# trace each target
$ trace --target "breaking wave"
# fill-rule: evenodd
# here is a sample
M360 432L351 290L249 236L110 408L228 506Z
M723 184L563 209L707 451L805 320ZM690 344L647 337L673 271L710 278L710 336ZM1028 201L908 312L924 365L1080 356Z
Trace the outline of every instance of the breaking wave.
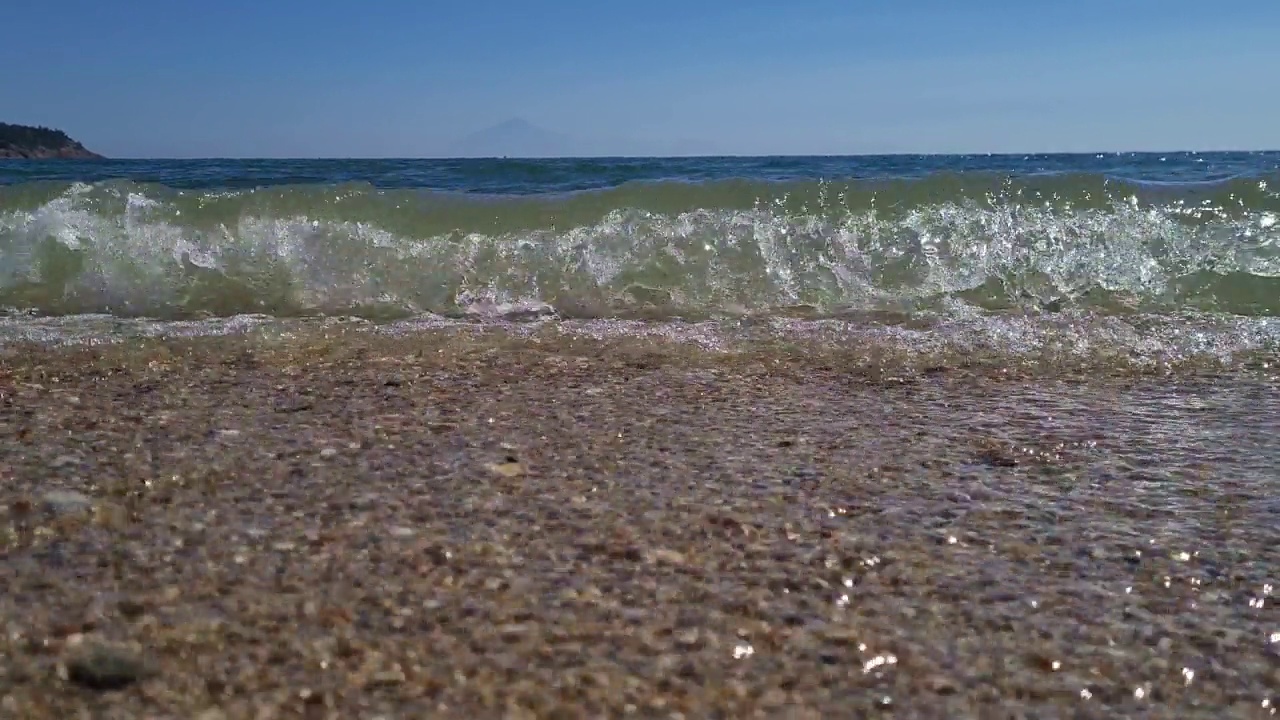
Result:
M1060 175L1013 180L994 176L942 176L895 181L760 183L748 181L633 183L606 190L550 196L478 196L358 185L282 186L250 190L180 190L119 180L94 184L22 184L0 188L0 306L45 315L90 313L172 319L257 313L275 316L350 314L381 318L516 311L553 312L566 317L704 317L727 313L802 313L819 318L857 312L1025 311L1050 313L1081 309L1109 314L1195 311L1247 316L1280 314L1280 199L1267 178L1181 185L1140 184L1093 175Z

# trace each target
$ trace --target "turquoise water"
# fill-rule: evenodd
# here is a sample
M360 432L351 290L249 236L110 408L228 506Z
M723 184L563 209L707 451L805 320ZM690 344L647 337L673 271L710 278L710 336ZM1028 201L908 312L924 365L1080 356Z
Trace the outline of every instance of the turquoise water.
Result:
M1150 357L1272 353L1280 336L1280 153L536 160L90 161L0 162L0 297L6 338L69 338L127 332L224 332L226 328L304 318L352 316L378 323L511 322L776 324L804 333L881 332L908 346L976 340L1014 353L1060 349Z

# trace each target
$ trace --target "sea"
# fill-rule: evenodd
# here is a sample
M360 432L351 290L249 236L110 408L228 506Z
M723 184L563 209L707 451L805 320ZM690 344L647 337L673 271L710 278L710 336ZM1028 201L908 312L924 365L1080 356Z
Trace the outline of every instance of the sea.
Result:
M839 344L854 338L911 352L1102 358L1138 364L1267 362L1280 340L1280 152L1173 152L1048 155L392 160L224 160L0 161L0 347L18 342L99 343L144 336L227 334L322 321L362 322L381 333L453 324L554 324L590 333L655 333L723 345L745 329Z

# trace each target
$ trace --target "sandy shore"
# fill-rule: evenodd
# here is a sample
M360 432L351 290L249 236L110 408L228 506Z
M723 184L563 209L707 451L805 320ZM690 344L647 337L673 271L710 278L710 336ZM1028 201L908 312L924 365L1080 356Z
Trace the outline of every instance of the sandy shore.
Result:
M1280 676L1280 620L1270 584L1280 579L1280 529L1258 509L1268 498L1247 459L1206 456L1149 432L1160 411L1143 420L1121 412L1127 398L1196 392L1221 378L1043 377L978 368L933 367L903 373L839 357L782 351L742 357L628 341L473 339L428 333L410 338L345 338L272 344L226 339L14 352L0 360L0 716L22 718L815 717L1273 717ZM1274 381L1236 380L1232 392L1257 395L1252 422L1263 444L1274 426Z

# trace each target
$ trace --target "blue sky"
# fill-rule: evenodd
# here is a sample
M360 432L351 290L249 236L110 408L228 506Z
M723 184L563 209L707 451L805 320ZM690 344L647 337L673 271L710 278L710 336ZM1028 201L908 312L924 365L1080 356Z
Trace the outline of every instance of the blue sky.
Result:
M1275 0L1076 0L1072 2L905 0L858 1L659 0L631 3L576 0L381 0L369 3L289 0L224 0L202 3L163 0L18 0L4 8L5 39L0 48L0 120L58 126L97 151L113 156L190 157L431 156L446 153L457 137L518 116L596 151L689 149L740 154L830 154L896 152L1001 152L1280 148L1280 34L1280 3Z

